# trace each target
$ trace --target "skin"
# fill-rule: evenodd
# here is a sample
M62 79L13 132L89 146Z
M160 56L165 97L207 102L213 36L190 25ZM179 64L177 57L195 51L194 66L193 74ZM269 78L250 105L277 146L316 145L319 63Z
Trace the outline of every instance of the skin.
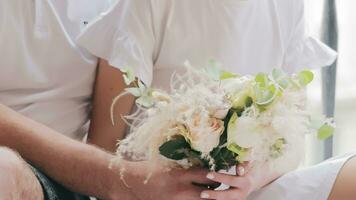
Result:
M198 170L165 172L164 170L154 172L151 181L145 185L143 183L148 172L146 172L146 163L135 163L123 162L111 169L108 167L114 156L93 146L84 144L70 139L42 125L28 119L3 106L0 106L0 129L0 133L9 133L7 134L0 134L0 143L18 151L25 158L40 168L50 176L71 190L98 197L102 199L128 199L126 200L146 199L145 196L149 196L153 199L166 199L173 194L173 199L190 199L194 200L199 199L200 189L192 186L192 182L210 183L205 177L206 171ZM11 179L15 179L21 183L10 188L13 193L24 194L20 199L27 199L28 184L33 184L38 186L38 182L23 161L15 165L27 171L25 174L17 174L20 170L16 170L15 173L11 173ZM130 188L126 187L118 173L118 167L123 167L129 170L125 173L125 177L129 182ZM1 157L0 166L4 164L8 163L9 159ZM38 190L32 190L31 194L35 196L41 196ZM0 179L0 185L4 185L8 183L6 180ZM1 196L5 194L0 191L0 199L6 199ZM1 172L7 173L9 171L0 168ZM163 186L166 190L160 190ZM7 187L4 191L9 191Z
M0 173L0 183L1 199L6 200L20 200L25 198L29 200L38 200L44 198L42 192L41 186L28 166L21 158L18 154L7 148L0 148L0 156L1 160L5 160L8 162L0 162L0 171L4 173ZM11 189L15 187L15 190Z
M119 180L117 173L107 168L113 156L99 149L68 138L61 134L43 125L25 117L0 104L0 144L16 151L24 158L45 172L50 176L67 187L75 191L99 197L103 199L115 199L115 191L127 194L127 198L130 199L130 192ZM7 163L8 159L1 159L1 163ZM36 179L32 178L32 183L36 183ZM24 176L19 179L25 181ZM17 190L24 190L24 188L17 188ZM12 174L14 177L16 174Z
M247 163L237 166L236 170L236 174L238 174L238 176L231 175L227 175L219 173L212 172L207 175L207 179L208 178L217 182L226 184L231 186L228 190L220 191L206 190L201 193L201 198L204 199L211 199L232 200L236 200L243 199L247 198L250 193L251 193L253 189L252 178L249 174L250 166L252 166Z
M124 92L127 87L123 80L121 71L112 67L105 61L101 60L99 64L94 92L93 108L91 118L92 120L90 126L88 137L88 142L111 152L115 152L117 145L117 141L124 138L126 125L120 116L129 115L135 101L134 96L128 95L120 99L120 100L115 106L114 115L115 113L115 125L112 124L110 109L114 98L118 95Z
M334 185L329 197L328 200L352 200L356 198L356 178L355 174L356 166L356 157L354 157L347 162L342 169L339 174Z
M207 178L216 182L223 183L232 186L228 190L220 191L206 190L201 193L201 198L204 199L230 200L245 200L252 192L257 190L261 188L276 179L282 174L278 173L274 173L272 172L266 173L267 166L261 165L263 166L255 166L254 163L250 163L246 162L241 164L236 167L236 172L237 176L235 175L229 175L218 173L213 172L208 174Z
M198 200L202 189L191 185L192 182L207 184L212 184L205 176L207 171L194 169L190 170L173 170L168 172L164 170L158 170L154 172L148 184L142 184L149 172L147 170L147 163L143 162L129 162L123 161L109 169L109 167L114 155L95 146L82 143L71 139L59 133L44 125L27 118L5 106L0 104L0 146L5 146L19 153L25 160L29 161L48 175L66 187L73 191L97 197L101 199L113 200L122 199L129 200L158 199L177 199ZM10 179L14 179L18 180L22 183L16 187L6 188L14 193L19 193L24 195L19 199L28 199L26 184L40 185L23 160L18 157L21 162L16 164L20 169L24 169L29 173L23 174L17 174L18 170L10 174ZM97 83L103 82L99 79L106 79L110 76L111 70L100 70L110 67L104 62L100 63ZM114 145L113 138L103 140L99 137L98 141L106 141L109 143L98 143L98 145L109 150L114 150ZM124 175L127 183L124 183L119 173L120 168L127 169ZM41 199L42 192L36 190L32 190L34 196L39 196L34 199ZM8 163L9 159L3 157L0 161L0 166ZM0 174L9 172L4 168L0 168ZM5 179L0 179L0 185L4 185L7 183ZM4 199L3 194L0 190L0 199ZM117 134L117 126L116 129L111 129ZM106 133L107 129L103 129L102 133ZM108 126L109 122L103 120ZM96 96L101 95L101 93L96 93ZM119 88L116 92L123 89Z

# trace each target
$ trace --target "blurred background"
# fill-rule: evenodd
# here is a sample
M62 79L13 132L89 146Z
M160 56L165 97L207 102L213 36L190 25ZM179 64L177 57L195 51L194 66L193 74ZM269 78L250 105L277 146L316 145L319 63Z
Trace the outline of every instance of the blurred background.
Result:
M306 161L306 165L315 164L329 157L331 152L333 156L344 154L348 152L356 152L356 44L356 14L355 10L356 4L356 0L315 0L309 1L305 0L306 11L307 31L314 37L325 40L325 34L326 30L330 32L337 31L338 35L338 53L339 53L336 70L335 119L337 125L336 132L333 139L325 144L325 142L318 141L315 136L307 136L307 143L308 147ZM315 70L316 79L308 89L309 99L309 105L316 113L323 113L323 106L322 83L328 85L327 90L332 90L333 81L328 78L322 78L321 70ZM333 2L335 2L335 7L337 22L337 30L333 25ZM329 107L333 107L332 102L328 102ZM333 71L328 74L332 75ZM328 106L324 104L324 108ZM326 26L330 29L325 29Z

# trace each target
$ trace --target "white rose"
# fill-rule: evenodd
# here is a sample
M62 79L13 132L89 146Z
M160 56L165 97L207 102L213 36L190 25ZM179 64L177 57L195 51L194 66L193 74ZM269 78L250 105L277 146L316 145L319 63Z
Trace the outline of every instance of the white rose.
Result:
M197 109L187 113L184 117L184 122L183 122L186 126L188 130L183 135L190 143L193 149L200 152L204 155L208 155L214 148L218 146L220 141L220 137L224 130L224 121L209 116L209 112L205 110L201 109Z
M263 138L260 132L258 124L256 120L256 119L246 116L245 116L238 118L237 114L235 113L231 118L229 123L227 132L228 134L228 144L235 144L241 147L246 149L255 147L262 143Z

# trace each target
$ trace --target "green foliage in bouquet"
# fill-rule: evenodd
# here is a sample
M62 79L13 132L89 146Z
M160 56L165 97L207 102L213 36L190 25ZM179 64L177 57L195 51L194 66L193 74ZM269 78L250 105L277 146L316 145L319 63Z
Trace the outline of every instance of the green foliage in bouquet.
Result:
M217 171L224 169L226 170L235 165L239 163L237 158L239 155L233 151L230 151L226 145L227 141L227 130L226 128L220 138L219 146L214 149L210 154L211 158L215 161L213 163L206 159L202 158L201 153L192 149L190 145L183 136L179 136L175 138L168 141L160 146L159 150L161 155L162 155L169 159L175 160L179 160L188 159L190 162L203 167ZM224 127L227 127L231 117L232 117L233 113L241 113L241 110L237 111L231 109L228 114L224 121Z
M243 115L244 111L250 108L256 108L261 113L267 110L275 103L278 98L282 96L285 89L294 89L299 90L309 84L314 78L313 73L309 71L303 71L293 76L289 76L281 70L274 69L271 74L260 73L253 77L252 83L228 97L231 104L231 107L223 120L224 124L224 130L220 136L219 143L208 155L204 155L193 148L189 140L184 135L177 135L169 139L159 147L159 153L166 158L176 161L187 160L191 165L198 166L217 171L222 170L227 170L233 166L243 162L248 150L243 148L235 143L231 141L230 132L234 132L233 128L238 119ZM124 80L127 85L134 85L134 87L127 88L126 92L137 97L136 103L146 108L154 107L153 96L154 89L145 86L141 81L136 79L131 70L124 70ZM212 80L219 81L230 79L238 78L239 76L222 70L215 61L211 61L205 72ZM321 120L321 124L316 123L314 128L317 130L318 138L322 140L332 136L334 129L332 125ZM283 154L283 148L287 141L283 138L279 138L272 147L274 154L271 156L277 157ZM120 97L120 96L114 100L113 106Z

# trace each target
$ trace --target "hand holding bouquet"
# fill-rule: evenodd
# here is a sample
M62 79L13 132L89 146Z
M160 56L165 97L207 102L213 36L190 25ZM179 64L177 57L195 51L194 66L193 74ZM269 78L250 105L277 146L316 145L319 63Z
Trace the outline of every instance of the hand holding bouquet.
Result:
M332 135L334 128L331 119L315 120L306 109L305 87L314 79L311 71L303 71L297 74L288 75L281 70L276 69L270 74L261 73L254 76L240 76L221 70L217 63L211 62L210 66L202 70L196 69L186 62L186 74L174 74L171 79L171 91L168 92L146 87L140 80L136 81L131 70L125 70L125 80L128 85L135 83L135 87L127 88L125 92L136 96L138 109L136 113L125 118L129 123L131 130L127 138L119 142L119 146L117 151L118 159L143 160L149 161L153 164L166 165L168 169L175 167L189 168L195 166L207 168L213 171L226 170L240 163L247 162L267 163L272 169L286 171L294 162L299 162L304 153L304 134L316 132L321 140ZM115 100L114 104L120 98L123 94Z

